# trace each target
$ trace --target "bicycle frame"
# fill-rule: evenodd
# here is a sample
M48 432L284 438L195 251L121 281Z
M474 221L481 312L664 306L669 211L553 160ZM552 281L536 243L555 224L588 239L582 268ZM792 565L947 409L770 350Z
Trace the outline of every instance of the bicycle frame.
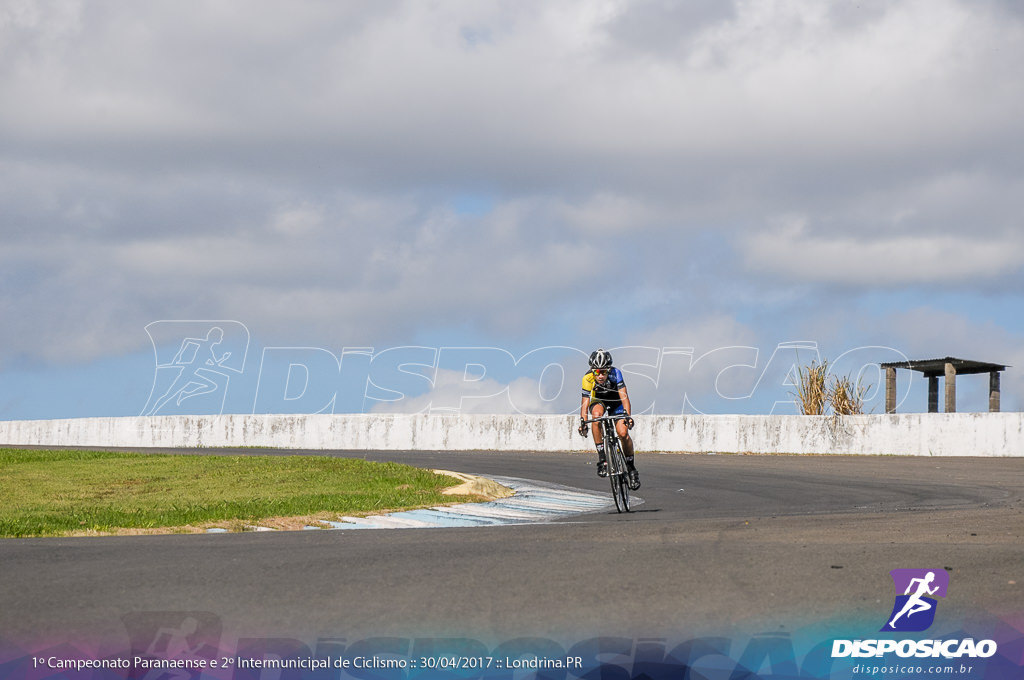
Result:
M626 414L602 415L583 422L586 424L600 423L609 479L611 483L613 498L619 512L629 512L629 496L628 471L620 439L616 430L615 421L628 418Z

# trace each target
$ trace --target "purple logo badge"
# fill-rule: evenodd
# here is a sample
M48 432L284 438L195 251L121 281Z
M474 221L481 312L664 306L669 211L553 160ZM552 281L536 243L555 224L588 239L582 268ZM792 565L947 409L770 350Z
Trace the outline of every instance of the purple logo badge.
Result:
M936 597L946 597L950 575L942 569L895 569L890 572L896 591L894 606L887 623L880 631L920 632L930 627L934 620L937 604Z

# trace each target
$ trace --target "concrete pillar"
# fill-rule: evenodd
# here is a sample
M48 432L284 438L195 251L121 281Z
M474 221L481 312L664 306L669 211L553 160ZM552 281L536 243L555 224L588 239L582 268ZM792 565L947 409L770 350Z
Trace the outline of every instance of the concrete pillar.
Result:
M890 414L895 413L896 409L896 369L893 367L886 367L886 384L885 413Z
M955 366L951 363L947 362L945 365L945 413L956 413L956 371Z
M938 375L930 375L928 378L928 413L938 413Z
M990 384L989 407L990 412L1000 412L1000 371L992 371L990 374Z

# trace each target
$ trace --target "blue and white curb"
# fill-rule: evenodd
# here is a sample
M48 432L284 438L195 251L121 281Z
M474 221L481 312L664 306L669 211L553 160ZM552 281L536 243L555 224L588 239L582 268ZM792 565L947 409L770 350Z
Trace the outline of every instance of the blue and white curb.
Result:
M488 477L494 481L515 491L513 496L481 503L468 503L365 517L343 517L341 522L324 522L331 529L433 528L486 526L539 523L601 510L615 506L610 492L599 493L557 485L509 477ZM642 499L634 497L634 504L643 503ZM311 526L307 529L325 528Z

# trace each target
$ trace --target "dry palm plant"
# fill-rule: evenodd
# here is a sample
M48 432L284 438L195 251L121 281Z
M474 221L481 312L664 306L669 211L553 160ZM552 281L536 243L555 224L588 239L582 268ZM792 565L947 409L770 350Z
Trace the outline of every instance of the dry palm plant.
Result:
M863 386L859 380L855 386L847 376L840 377L835 376L827 393L835 415L858 415L864 413L864 399L869 387Z
M796 386L796 392L797 402L803 415L824 415L829 399L827 384L827 360L819 364L813 362L806 368L797 367L798 380Z

